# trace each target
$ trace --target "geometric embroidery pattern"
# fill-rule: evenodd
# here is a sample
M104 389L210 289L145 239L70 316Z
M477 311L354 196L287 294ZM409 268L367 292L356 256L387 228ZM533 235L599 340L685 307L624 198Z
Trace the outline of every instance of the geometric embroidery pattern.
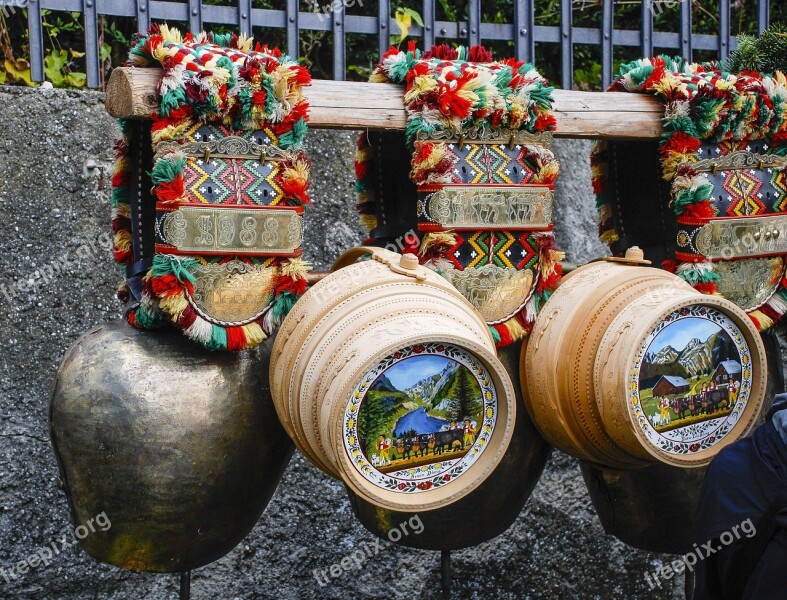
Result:
M713 199L716 215L732 217L753 216L784 212L787 208L787 181L782 170L765 167L761 169L755 168L711 171L703 172L703 176L714 186ZM761 140L747 142L738 140L703 144L697 152L697 159L702 160L720 158L735 151L744 151L764 155L769 154L769 145Z
M186 164L184 178L188 200L192 202L215 204L278 205L284 198L284 193L276 181L279 173L279 163L274 161L261 161L245 158L220 158L212 157L206 162L203 157L188 156ZM192 128L187 135L187 141L200 141L205 142L233 135L265 145L275 144L279 139L269 130L237 132L213 125L203 125Z
M721 188L729 194L727 198L729 205L727 211L728 216L754 216L765 212L766 208L763 202L759 200L757 196L763 184L756 176L756 171L740 170L728 171Z
M461 146L452 143L446 145L448 153L454 163L453 167L449 174L451 178L450 183L492 184L510 184L517 185L527 183L533 178L537 170L530 160L525 146L517 145L511 150L506 144L487 144L465 143Z
M784 170L774 170L771 174L770 183L774 191L773 194L773 212L780 212L787 211L787 177Z
M538 246L532 236L527 232L495 231L477 231L473 232L463 232L466 237L462 236L460 232L454 232L456 239L455 245L446 252L445 257L459 270L493 264L502 268L522 270L535 267L538 260Z

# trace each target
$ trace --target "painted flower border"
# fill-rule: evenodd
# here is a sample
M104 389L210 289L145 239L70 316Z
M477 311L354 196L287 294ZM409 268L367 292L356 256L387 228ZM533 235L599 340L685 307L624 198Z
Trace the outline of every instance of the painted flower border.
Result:
M408 494L423 492L441 487L456 479L470 468L481 456L492 438L498 414L497 392L489 372L479 360L470 353L454 345L434 342L409 346L387 356L365 375L355 388L345 409L343 419L343 434L345 450L356 470L368 481L384 490ZM479 434L470 450L460 459L447 460L420 466L410 470L410 477L398 478L379 472L366 458L360 445L358 431L358 416L367 392L381 374L397 363L417 355L437 355L451 359L470 369L482 390L484 416Z
M676 310L665 317L648 334L636 355L635 364L629 378L631 395L629 400L629 408L632 417L648 440L655 448L669 455L691 455L708 449L721 441L736 425L746 407L751 392L753 375L751 352L741 331L730 318L714 308L706 305L693 305ZM658 334L668 326L688 317L700 318L712 321L728 333L735 344L740 357L742 368L742 377L741 386L736 403L728 416L716 427L717 419L689 425L679 430L689 429L693 436L689 441L672 440L657 432L650 423L641 406L639 387L639 375L644 357L651 343Z

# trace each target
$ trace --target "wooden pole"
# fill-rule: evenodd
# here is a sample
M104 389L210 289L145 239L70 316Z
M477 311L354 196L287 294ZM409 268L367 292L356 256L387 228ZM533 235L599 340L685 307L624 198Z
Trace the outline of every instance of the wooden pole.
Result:
M659 138L664 109L655 98L639 94L588 92L556 90L554 94L557 125L556 137L583 138L653 139ZM354 130L371 129L404 129L406 124L402 87L398 85L324 80L316 80L304 91L310 103L310 126L317 128ZM161 74L159 69L120 67L113 71L107 86L106 107L110 115L121 118L149 118L157 106L156 86Z

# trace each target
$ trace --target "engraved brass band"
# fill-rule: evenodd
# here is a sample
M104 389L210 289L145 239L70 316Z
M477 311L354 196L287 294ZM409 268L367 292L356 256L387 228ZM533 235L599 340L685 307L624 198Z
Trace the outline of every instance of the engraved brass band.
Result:
M554 201L554 192L547 186L534 185L520 186L497 186L449 185L432 191L428 188L421 188L418 204L419 228L424 231L440 229L485 229L545 230L551 228L552 224Z
M702 225L681 225L677 237L677 258L690 260L694 257L698 256L713 260L726 260L738 258L779 255L787 253L787 215L775 215L764 217L732 218L714 220ZM692 255L687 257L681 255Z
M295 154L274 146L259 144L251 140L236 136L227 136L208 141L192 141L181 144L177 142L161 142L156 147L156 159L165 154L175 151L179 151L189 156L201 157L207 160L211 158L226 158L260 160L260 162L294 160Z
M232 260L225 263L211 263L197 266L195 273L195 282L192 295L187 293L187 299L202 317L213 323L224 326L237 326L249 323L259 318L272 302L274 295L274 285L279 272L277 268L250 264L237 260Z
M490 264L461 270L449 268L443 272L443 276L459 290L482 315L489 325L506 321L522 309L534 291L534 273L532 269L518 270L505 268Z
M467 140L478 144L502 144L551 146L553 138L552 132L531 133L527 131L498 128L477 125L464 129L459 133L445 130L437 131L431 131L419 130L415 138L420 141L428 141L454 143Z
M159 205L157 209L157 251L181 254L269 256L300 256L303 237L303 209L299 207L250 207L203 205L180 205L175 208Z
M691 168L697 171L704 172L711 172L748 169L756 169L760 170L767 169L782 169L787 168L787 158L773 154L762 154L745 151L734 151L725 155L712 158L699 160L690 164Z
M767 302L778 289L785 270L784 257L776 257L747 259L717 262L714 269L719 278L716 283L718 292L723 296L736 304L745 311L751 311L757 309Z

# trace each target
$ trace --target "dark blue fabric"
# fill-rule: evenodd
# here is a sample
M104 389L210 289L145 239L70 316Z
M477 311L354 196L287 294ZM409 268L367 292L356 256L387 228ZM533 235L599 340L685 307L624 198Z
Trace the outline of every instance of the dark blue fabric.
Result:
M710 541L716 552L698 562L694 600L732 600L740 597L734 590L744 590L742 598L787 600L787 409L774 413L772 420L758 428L751 437L737 442L722 450L709 467L698 504L694 536L698 548ZM777 514L767 522L776 523L776 531L770 536L761 520L773 506ZM753 570L741 569L749 557L763 546L768 542ZM787 393L773 399L779 406L787 404Z

